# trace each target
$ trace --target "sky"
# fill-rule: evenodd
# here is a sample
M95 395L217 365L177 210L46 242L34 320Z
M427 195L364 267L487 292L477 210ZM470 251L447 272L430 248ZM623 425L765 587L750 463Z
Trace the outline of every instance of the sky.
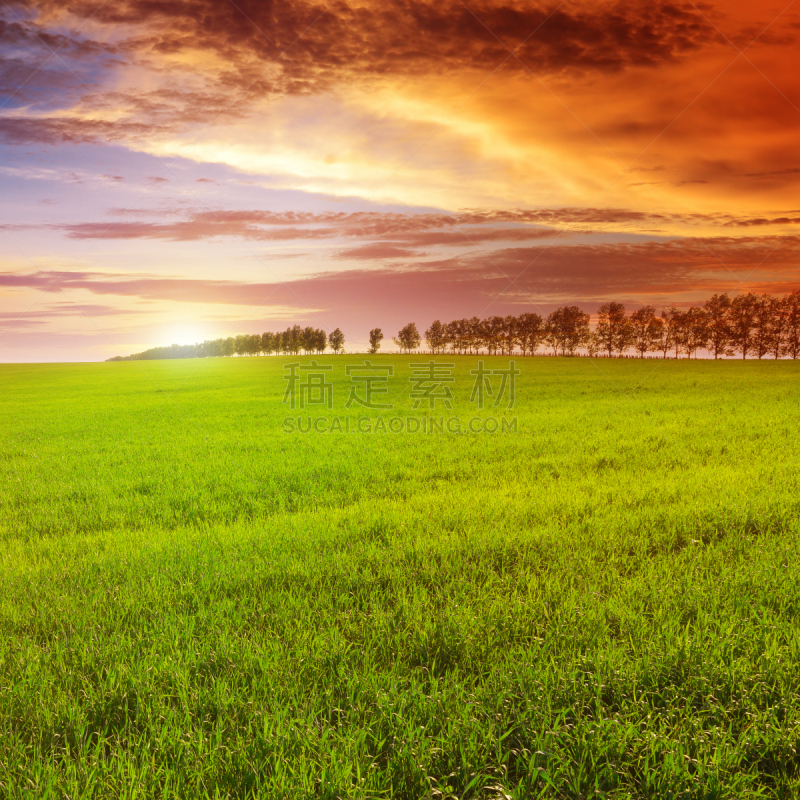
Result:
M347 350L365 348L370 328L381 327L387 341L410 320L422 330L433 320L549 311L568 302L593 313L602 302L690 306L720 292L786 293L800 287L800 72L797 68L800 2L494 2L198 0L45 0L16 3L0 0L0 362L96 361L156 346L302 326L344 330Z

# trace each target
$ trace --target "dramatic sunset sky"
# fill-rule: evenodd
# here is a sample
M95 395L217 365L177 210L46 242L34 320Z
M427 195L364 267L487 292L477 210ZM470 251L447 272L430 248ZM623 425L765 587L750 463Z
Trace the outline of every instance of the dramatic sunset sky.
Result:
M363 346L372 326L391 336L405 323L537 311L544 314L567 301L593 312L607 298L627 305L701 302L715 292L784 292L800 287L800 1L612 2L417 1L125 0L0 3L0 361L100 360L157 345L281 329L295 323L345 331L348 350Z

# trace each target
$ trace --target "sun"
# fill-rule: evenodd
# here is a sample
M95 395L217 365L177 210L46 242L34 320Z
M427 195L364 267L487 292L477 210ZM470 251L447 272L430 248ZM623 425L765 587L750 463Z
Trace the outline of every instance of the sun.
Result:
M199 323L192 321L181 321L172 323L167 326L163 329L163 336L159 337L165 345L177 344L180 345L188 345L202 342L208 338L208 332L205 326Z

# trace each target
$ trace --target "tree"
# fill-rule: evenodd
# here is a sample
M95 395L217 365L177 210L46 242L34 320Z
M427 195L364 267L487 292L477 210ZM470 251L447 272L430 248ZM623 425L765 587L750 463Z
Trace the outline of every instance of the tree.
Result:
M656 309L652 306L644 306L631 314L629 322L631 343L638 353L640 358L644 358L645 354L657 348L659 340L661 322L656 316Z
M769 297L768 302L770 306L771 329L770 338L770 352L775 360L785 354L788 330L789 306L787 297L781 298L773 297Z
M658 348L663 354L663 358L666 360L669 350L675 348L675 358L678 358L680 345L681 323L682 314L678 308L674 305L663 310L661 315L662 323L661 335Z
M465 344L468 350L471 354L479 351L481 345L482 323L478 317L473 317L468 320L464 320L465 332Z
M303 336L303 330L299 325L295 325L286 329L281 336L281 350L286 354L298 355L303 346L302 342Z
M760 300L755 294L749 293L744 295L739 295L731 301L730 318L731 342L735 351L742 353L742 358L746 359L752 347L753 341L753 334L759 309Z
M301 347L306 354L313 352L316 348L316 330L312 327L304 327L299 336L299 342Z
M503 352L509 355L513 354L514 350L519 343L519 321L514 315L507 315L503 322L501 344Z
M323 354L327 346L327 336L324 330L320 329L316 329L314 333L314 349L317 354Z
M457 321L456 332L458 338L459 352L464 354L472 352L475 348L479 347L483 339L484 325L483 321L474 317L471 319L463 318Z
M453 353L461 352L460 348L463 342L462 327L462 322L457 319L446 324L444 334L445 338Z
M705 347L708 341L707 327L705 313L701 308L695 307L691 307L681 315L681 343L689 359L694 355L696 359L697 350Z
M410 352L419 348L421 341L420 336L415 324L412 322L403 327L399 332L397 337L393 338L394 343L400 348L401 352Z
M576 306L565 306L557 309L548 316L546 326L546 341L553 349L555 355L568 353L573 356L577 349L588 341L591 333L589 326L589 315Z
M727 294L716 294L705 303L704 307L706 318L709 349L716 360L721 356L732 356L730 321L731 301Z
M343 349L345 338L343 333L338 327L328 335L328 343L335 354L339 354Z
M500 316L493 316L485 320L484 329L484 340L490 354L496 354L501 347L504 336L505 319Z
M619 356L630 344L630 328L625 313L625 307L622 303L610 302L601 305L598 310L598 323L596 332L601 349L605 350L610 357L615 351Z
M369 354L376 354L380 348L380 344L384 337L381 328L375 328L370 331L369 336L370 345Z
M547 318L545 322L545 336L544 341L546 345L552 349L554 356L558 356L562 340L556 318L555 316L556 312L552 312Z
M261 336L261 352L265 353L268 356L275 352L274 334L270 332L264 332Z
M758 359L761 359L771 351L773 338L776 332L772 314L773 308L769 297L765 295L758 298L755 310L753 333L753 349Z
M597 336L595 331L590 331L589 335L586 340L585 344L587 351L588 356L592 358L596 357L599 349L599 344Z
M522 349L523 355L530 355L534 354L543 341L545 334L545 328L544 321L540 315L535 313L530 312L521 314L518 319L518 332L519 342Z
M446 329L439 320L435 320L425 332L424 336L429 349L433 354L437 354L443 350L446 340Z
M793 359L800 357L800 289L783 298L787 309L785 326L786 330L782 354L790 357Z
M687 343L686 312L674 308L672 317L673 337L673 345L675 352L675 359L679 358L681 353L685 352Z

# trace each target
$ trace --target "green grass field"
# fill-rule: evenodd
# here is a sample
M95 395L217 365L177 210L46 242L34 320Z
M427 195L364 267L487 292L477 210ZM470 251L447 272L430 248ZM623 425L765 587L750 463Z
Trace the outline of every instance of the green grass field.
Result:
M286 433L281 420L295 413L282 406L284 357L96 364L0 366L0 792L2 798L588 798L800 798L800 423L800 366L796 363L519 358L515 433ZM412 416L407 363L428 357L383 356L373 361L395 365L390 416ZM355 418L380 412L344 408L350 384L343 367L359 357L320 357L333 368L335 414ZM474 358L456 357L453 415L469 420ZM483 359L499 369L508 358Z

